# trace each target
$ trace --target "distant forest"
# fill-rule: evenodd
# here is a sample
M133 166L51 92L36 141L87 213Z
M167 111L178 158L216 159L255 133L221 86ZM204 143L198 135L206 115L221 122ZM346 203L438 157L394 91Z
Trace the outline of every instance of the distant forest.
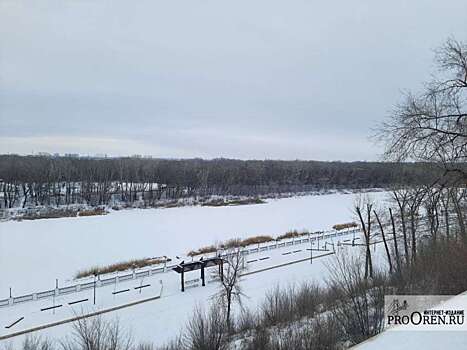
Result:
M219 195L250 196L272 194L306 192L328 189L357 189L381 187L388 187L395 184L420 184L429 182L434 172L426 163L342 162L259 160L251 160L215 159L211 160L195 159L160 159L129 157L121 158L100 158L0 155L0 184L1 208L7 208L46 205L66 205L70 204L107 205L117 201L121 203L132 203L141 201L150 206L161 200L171 200L190 197Z

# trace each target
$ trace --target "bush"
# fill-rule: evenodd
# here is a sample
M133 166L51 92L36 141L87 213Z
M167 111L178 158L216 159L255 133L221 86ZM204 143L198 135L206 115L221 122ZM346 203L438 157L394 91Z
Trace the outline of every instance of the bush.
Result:
M373 278L368 279L364 278L363 265L357 258L349 258L343 255L334 259L335 263L331 269L331 276L328 281L328 287L331 294L335 299L334 305L330 305L330 310L336 321L343 330L348 340L353 344L357 344L381 332L384 326L384 296L390 289L388 276L375 270Z
M241 348L247 350L287 350L291 349L298 350L332 350L341 348L339 340L343 337L339 332L339 328L335 320L331 314L326 317L320 316L310 320L299 322L290 323L282 327L272 329L263 327L257 329L251 337L245 339L241 344Z
M54 350L54 347L51 342L47 339L43 339L39 336L33 335L26 335L19 348L19 349L24 350ZM13 350L18 348L14 348L12 343L10 343L3 346L1 349L6 350Z
M183 338L184 348L192 350L220 350L227 349L227 327L225 318L219 305L213 304L207 312L197 307L188 323L186 333Z
M467 290L467 280L465 277L467 274L467 245L461 241L447 240L439 240L435 241L431 239L419 245L416 261L409 267L405 267L402 274L393 276L392 284L396 285L397 294L426 294L455 295Z
M73 332L70 337L69 337L61 343L63 350L130 350L134 349L132 338L131 334L122 328L117 320L109 321L104 320L104 318L98 316L96 317L80 319L73 324Z
M313 317L318 311L325 298L326 292L315 285L307 283L303 283L297 287L280 288L277 286L271 291L267 293L264 301L260 308L261 318L261 326L272 326L289 322L300 319L304 317Z

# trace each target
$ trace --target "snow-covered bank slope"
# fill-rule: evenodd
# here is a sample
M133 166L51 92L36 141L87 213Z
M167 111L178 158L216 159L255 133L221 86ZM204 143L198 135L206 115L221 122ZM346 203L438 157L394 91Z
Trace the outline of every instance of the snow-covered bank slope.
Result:
M311 196L271 200L267 204L232 207L188 207L158 210L154 209L120 211L104 216L42 220L0 223L0 297L8 297L8 288L13 286L13 293L17 295L37 290L54 288L57 277L62 285L66 279L70 279L76 271L90 266L107 264L134 258L184 254L191 249L208 244L234 237L245 237L260 234L277 235L294 228L299 229L320 230L329 228L334 224L348 221L354 217L351 210L356 194L334 194L333 195ZM372 197L383 197L384 193L371 193Z

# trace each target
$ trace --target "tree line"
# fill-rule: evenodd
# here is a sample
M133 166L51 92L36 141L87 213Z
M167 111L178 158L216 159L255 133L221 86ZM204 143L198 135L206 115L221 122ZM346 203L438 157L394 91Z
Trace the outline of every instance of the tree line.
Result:
M390 162L341 162L258 160L215 159L211 160L195 159L158 159L127 157L115 158L91 158L38 156L0 155L0 193L3 197L0 206L4 208L51 205L55 206L72 204L107 205L115 202L128 203L142 201L150 207L162 199L218 195L251 196L280 193L289 193L313 191L325 189L364 188L385 187L401 181L406 184L427 183L433 178L433 170L428 163L401 164Z

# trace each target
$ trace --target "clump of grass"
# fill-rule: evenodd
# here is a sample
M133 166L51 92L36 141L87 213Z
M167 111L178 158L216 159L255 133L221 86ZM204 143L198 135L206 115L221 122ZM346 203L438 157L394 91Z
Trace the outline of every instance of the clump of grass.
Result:
M176 200L171 200L173 201L169 201L162 204L158 205L158 207L163 208L175 208L183 206L180 202Z
M14 218L14 220L20 221L23 220L29 220L48 219L59 218L83 216L87 216L104 215L108 213L104 208L97 207L97 208L88 209L64 208L48 208L44 210L27 212Z
M211 200L201 203L201 206L207 206L216 207L225 206L227 205L224 199L214 199L212 200Z
M230 239L224 242L217 245L213 245L202 247L197 250L192 250L186 254L191 257L198 255L206 254L215 252L219 249L224 249L240 247L244 247L253 244L263 243L275 240L273 237L265 235L258 235L260 236L255 236L244 239L243 240L239 238Z
M225 249L233 248L241 246L242 240L239 238L232 238L234 239L230 239L221 244L220 243L220 248Z
M350 223L337 224L332 227L335 230L341 230L349 228L353 228L358 227L358 224L354 222L348 222Z
M88 277L88 276L105 274L113 272L122 271L139 268L159 264L170 261L170 259L160 258L144 258L142 259L135 259L127 261L120 262L105 266L95 266L78 272L75 277L78 278Z
M77 216L77 209L48 209L45 211L40 211L28 212L13 219L19 221L23 220L27 220L48 219L54 218L73 217Z
M201 206L210 206L214 207L227 206L246 205L253 204L262 204L266 203L266 202L258 197L254 197L256 198L236 199L232 199L228 200L224 199L215 199L207 201L202 203Z
M253 244L255 244L273 241L275 239L270 236L266 235L257 235L259 236L255 236L247 238L243 240L242 240L240 245L243 247Z
M187 255L191 257L198 255L211 253L215 252L219 249L225 249L241 247L245 247L249 245L257 244L262 243L269 242L277 240L293 238L298 237L305 236L313 233L305 229L301 231L296 230L292 230L280 235L275 239L271 236L267 235L261 235L250 237L243 239L237 238L233 238L221 243L216 246L212 245L189 251ZM323 233L320 231L316 232L313 234Z
M109 213L103 208L94 208L92 209L86 210L82 210L78 211L78 216L83 217L90 216L105 215Z
M239 205L258 204L262 204L266 203L266 202L258 197L254 198L249 198L245 199L233 200L228 202L229 204L227 205Z
M216 252L218 248L215 246L213 245L209 245L211 246L202 247L197 250L193 251L193 250L188 253L187 255L191 257L194 256L198 255L211 253Z
M293 231L289 231L284 234L277 236L277 240L287 239L292 238L304 236L309 234L310 232L306 230L301 231L295 230L291 230Z

